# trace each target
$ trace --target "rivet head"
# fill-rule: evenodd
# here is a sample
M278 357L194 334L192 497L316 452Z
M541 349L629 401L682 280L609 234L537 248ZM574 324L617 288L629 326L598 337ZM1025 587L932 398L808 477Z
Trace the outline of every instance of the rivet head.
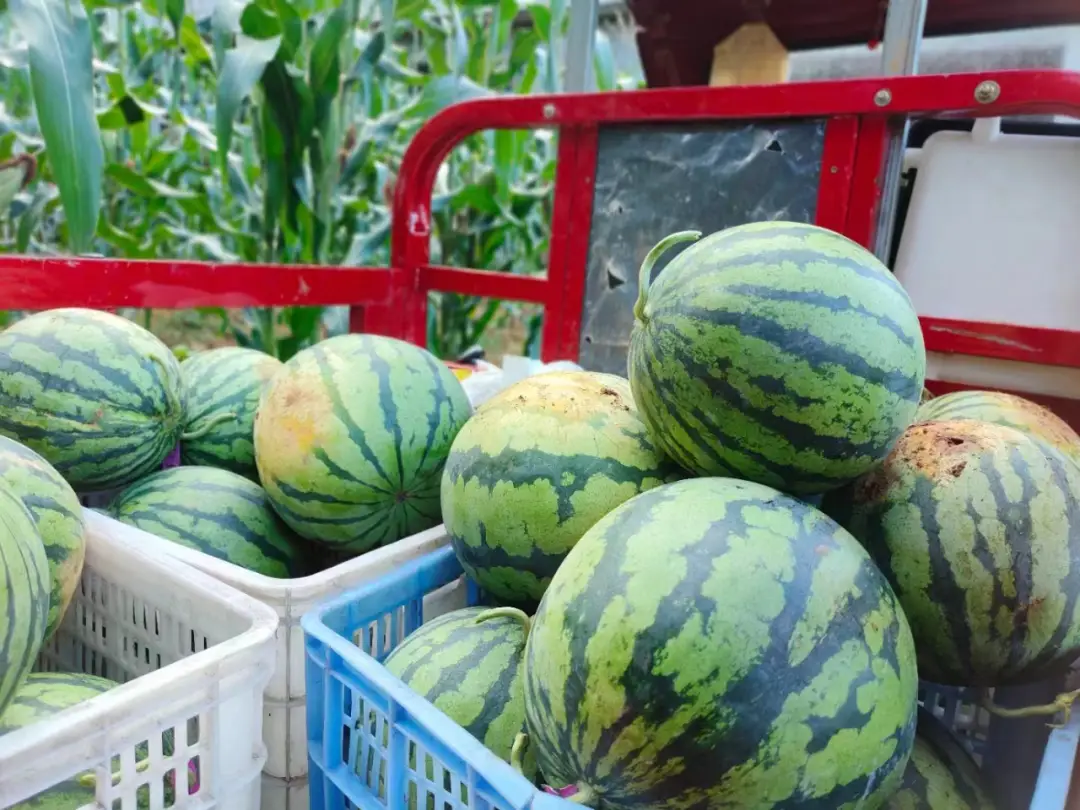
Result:
M1000 95L1000 85L996 82L991 80L987 80L979 83L975 90L974 95L976 102L983 104L988 104L997 100Z
M891 101L892 97L890 91L884 88L877 91L874 96L874 104L881 107L888 105Z
M544 119L550 119L554 118L556 111L554 104L548 103L543 106L542 112Z

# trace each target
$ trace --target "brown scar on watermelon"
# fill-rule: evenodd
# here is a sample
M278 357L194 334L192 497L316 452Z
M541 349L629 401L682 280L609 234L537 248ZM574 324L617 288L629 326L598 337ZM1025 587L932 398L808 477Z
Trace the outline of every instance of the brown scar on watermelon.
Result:
M950 420L917 423L908 429L882 464L855 483L854 495L856 502L869 502L877 500L896 482L898 471L908 469L936 481L958 478L964 471L971 456L1005 444L1002 434L1010 429L974 420Z

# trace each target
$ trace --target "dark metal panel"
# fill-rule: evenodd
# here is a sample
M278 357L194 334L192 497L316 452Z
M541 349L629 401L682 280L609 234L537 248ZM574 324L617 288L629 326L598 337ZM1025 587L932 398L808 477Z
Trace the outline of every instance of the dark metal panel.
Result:
M678 230L697 229L706 234L746 222L767 220L814 221L824 136L824 121L723 125L708 124L695 127L609 127L600 131L579 363L588 369L625 375L627 346L633 322L632 307L637 295L637 271L649 250L663 237ZM657 272L684 246L676 246L658 263Z

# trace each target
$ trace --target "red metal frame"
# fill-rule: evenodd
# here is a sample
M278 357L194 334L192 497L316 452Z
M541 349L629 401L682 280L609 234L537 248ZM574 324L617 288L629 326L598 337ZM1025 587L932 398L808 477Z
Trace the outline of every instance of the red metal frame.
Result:
M415 136L404 157L395 189L390 269L244 265L99 259L0 257L0 306L10 309L39 309L72 304L102 308L351 304L351 328L398 336L421 344L425 342L427 297L436 290L539 303L546 309L541 351L545 359L577 357L592 211L598 133L601 126L643 123L805 118L828 119L815 221L868 246L873 238L889 116L947 115L978 116L1046 112L1080 117L1080 74L1043 70L853 80L729 88L686 88L598 94L519 97L477 100L450 107L429 121ZM430 264L431 197L437 171L451 149L469 135L486 129L558 128L559 148L548 275L540 279L478 269L440 267ZM1080 368L1080 336L1076 332L925 318L923 322L927 349ZM979 104L974 90L985 81L996 82L1000 90L993 103Z
M478 100L446 109L418 131L403 160L394 201L395 228L391 256L398 304L409 314L402 333L407 340L423 342L427 294L439 289L543 303L547 312L542 351L544 359L575 358L578 353L582 296L587 261L598 126L622 124L791 118L829 118L815 221L869 246L874 238L889 117L950 114L971 117L1045 113L1080 116L1080 74L1053 70L866 79L730 88L686 88L618 93L528 97ZM490 130L553 127L561 132L550 272L545 281L502 273L430 267L429 233L413 229L412 223L428 223L431 193L436 171L455 144L477 131ZM924 318L924 332L928 350L1080 367L1080 333L987 323L946 321ZM977 102L975 89L986 80L996 82L1000 93L990 104Z

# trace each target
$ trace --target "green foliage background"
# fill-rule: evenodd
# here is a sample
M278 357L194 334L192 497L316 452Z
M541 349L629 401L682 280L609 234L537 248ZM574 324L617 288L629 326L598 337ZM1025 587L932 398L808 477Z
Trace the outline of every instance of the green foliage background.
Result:
M0 0L0 162L29 152L39 169L24 188L21 164L0 171L0 251L44 255L71 253L123 257L384 266L388 263L389 201L401 155L415 130L442 108L460 100L502 93L556 92L559 88L558 47L566 27L566 1L538 4L508 0L348 0L342 5L319 0ZM439 263L538 275L546 269L556 138L551 132L487 132L456 148L439 175L433 207L433 259ZM288 308L185 313L185 322L286 358L320 338L347 328L343 308ZM541 313L519 305L442 293L429 305L429 348L448 359L477 343L488 330L516 321L525 344L509 349L534 354ZM611 48L599 32L595 64L600 89L616 87ZM136 315L155 324L149 312Z

